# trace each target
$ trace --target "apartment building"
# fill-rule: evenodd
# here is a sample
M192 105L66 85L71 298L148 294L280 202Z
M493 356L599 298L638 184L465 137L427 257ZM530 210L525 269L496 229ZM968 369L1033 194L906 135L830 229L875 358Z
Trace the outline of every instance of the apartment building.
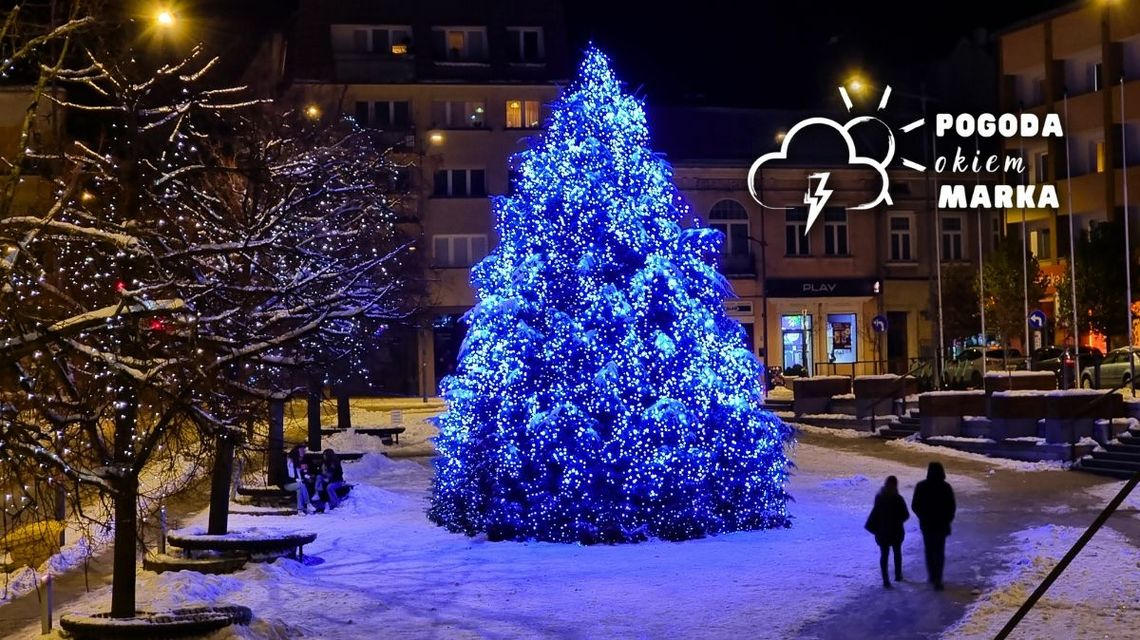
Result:
M1127 209L1133 231L1132 242L1136 242L1137 209L1140 205L1140 171L1135 168L1140 160L1140 6L1133 2L1081 1L1033 18L1005 30L1000 36L1001 105L1004 112L1061 113L1065 127L1065 138L1007 140L1006 153L1023 155L1028 169L1023 179L1034 184L1055 184L1060 198L1060 209L1011 209L1004 212L1010 233L1024 234L1052 283L1066 271L1071 227L1078 234L1097 221L1121 220ZM1042 306L1051 319L1055 314L1052 285ZM1081 336L1082 342L1105 348L1105 336Z
M410 182L414 197L405 201L403 214L423 243L417 248L428 267L428 306L418 329L404 340L404 351L393 352L385 378L406 377L407 383L387 391L435 394L439 380L453 369L464 332L459 319L474 303L469 271L496 243L488 195L508 192L508 161L539 129L546 106L555 98L568 73L561 3L556 0L434 0L418 2L395 0L362 0L349 3L300 0L284 59L290 92L321 112L350 114L361 123L385 131L398 156L413 166Z

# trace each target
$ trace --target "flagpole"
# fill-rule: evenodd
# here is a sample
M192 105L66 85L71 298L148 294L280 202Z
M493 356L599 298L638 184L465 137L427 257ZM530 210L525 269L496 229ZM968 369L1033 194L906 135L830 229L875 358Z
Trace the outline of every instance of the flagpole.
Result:
M1126 302L1130 373L1130 384L1133 396L1135 396L1136 383L1135 356L1131 351L1134 344L1133 338L1131 264L1130 231L1128 191L1128 168L1126 148L1127 144L1126 127L1121 126L1122 192L1123 198L1126 286ZM1120 87L1121 121L1125 122L1125 95L1124 78L1122 74L1119 81Z
M1075 251L1075 226L1073 210L1073 196L1071 182L1071 169L1069 143L1069 137L1065 135L1066 181L1070 252L1069 256L1072 321L1072 332L1074 347L1073 355L1076 363L1077 377L1079 377L1080 362L1079 357L1079 333L1077 299L1077 281L1075 263L1076 258ZM1068 95L1066 91L1063 100L1066 132L1069 126L1068 103ZM1079 380L1073 380L1074 384L1079 384Z
M984 215L980 206L977 208L978 220L978 273L980 317L983 353L988 345L985 323L985 301L983 244L984 226L983 219ZM986 358L982 357L982 373L984 378L987 372L987 365ZM975 133L975 142L976 154L980 149L978 133ZM980 173L975 173L976 179L976 185L980 185Z
M1023 346L1027 360L1031 345L1030 340L1030 327L1028 317L1029 312L1028 295L1028 289L1027 220L1027 209L1022 207L1022 214L1021 229L1022 233L1023 275L1023 291L1024 311L1023 315L1025 331L1025 341ZM1024 138L1020 138L1021 155L1024 157Z
M935 220L935 239L936 259L935 270L937 286L937 304L938 342L936 354L937 360L937 382L941 385L945 384L944 371L945 360L944 355L945 342L943 312L943 295L941 271L943 258L941 250L942 234L940 211L940 204L938 200L939 181L937 172L934 173L934 194L927 193L927 198L933 196ZM930 133L931 155L930 159L932 168L936 163L934 161L937 157L936 140L932 129ZM927 98L925 84L922 89L922 108L924 121L927 115Z

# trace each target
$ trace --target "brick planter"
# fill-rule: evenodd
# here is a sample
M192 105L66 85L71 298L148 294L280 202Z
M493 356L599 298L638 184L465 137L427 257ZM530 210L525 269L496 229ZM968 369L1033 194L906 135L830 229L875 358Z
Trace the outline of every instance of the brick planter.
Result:
M901 399L917 391L917 380L912 377L903 378L896 375L880 375L878 376L859 376L854 379L853 387L856 398L855 405L855 415L860 418L874 416L895 415L895 399Z
M795 380L792 388L793 394L793 410L796 415L809 414L822 414L828 412L832 396L843 395L851 393L851 378L844 376L820 376L822 377L803 378Z
M922 438L937 436L960 436L962 417L969 415L980 416L985 414L985 397L983 391L938 391L919 394L920 434Z
M1014 371L1012 372L988 372L984 379L984 389L988 396L996 391L1037 390L1049 391L1056 390L1056 375L1049 371Z
M1097 421L1123 416L1125 412L1123 397L1116 393L1106 395L1100 391L1087 390L1048 394L1045 405L1045 438L1048 443L1065 443L1074 442L1084 437L1094 437Z
M1023 437L1038 437L1038 422L1045 415L1046 391L996 391L989 396L989 415L992 423L991 438L995 440Z

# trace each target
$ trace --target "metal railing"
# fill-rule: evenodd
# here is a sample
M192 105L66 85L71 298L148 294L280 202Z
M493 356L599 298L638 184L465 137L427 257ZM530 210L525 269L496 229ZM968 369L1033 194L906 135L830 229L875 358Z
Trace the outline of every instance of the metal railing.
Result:
M813 363L813 369L814 375L846 375L853 378L859 375L880 375L888 372L888 360L858 360L856 361L843 363L827 361Z

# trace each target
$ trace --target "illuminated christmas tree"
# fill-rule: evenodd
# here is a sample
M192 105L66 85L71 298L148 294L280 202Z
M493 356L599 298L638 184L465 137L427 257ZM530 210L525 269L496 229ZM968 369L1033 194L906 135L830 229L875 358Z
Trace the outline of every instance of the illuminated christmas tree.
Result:
M430 517L450 530L502 539L592 543L640 541L652 537L676 540L732 531L788 526L785 484L790 464L785 454L791 429L761 408L761 364L743 344L743 329L725 314L722 302L732 291L713 265L722 235L708 228L681 228L687 213L667 163L651 151L644 110L639 100L623 92L604 55L591 47L575 82L553 106L545 131L516 160L514 194L494 200L500 245L472 271L478 296L456 374L442 383L449 410L439 418L438 459Z

